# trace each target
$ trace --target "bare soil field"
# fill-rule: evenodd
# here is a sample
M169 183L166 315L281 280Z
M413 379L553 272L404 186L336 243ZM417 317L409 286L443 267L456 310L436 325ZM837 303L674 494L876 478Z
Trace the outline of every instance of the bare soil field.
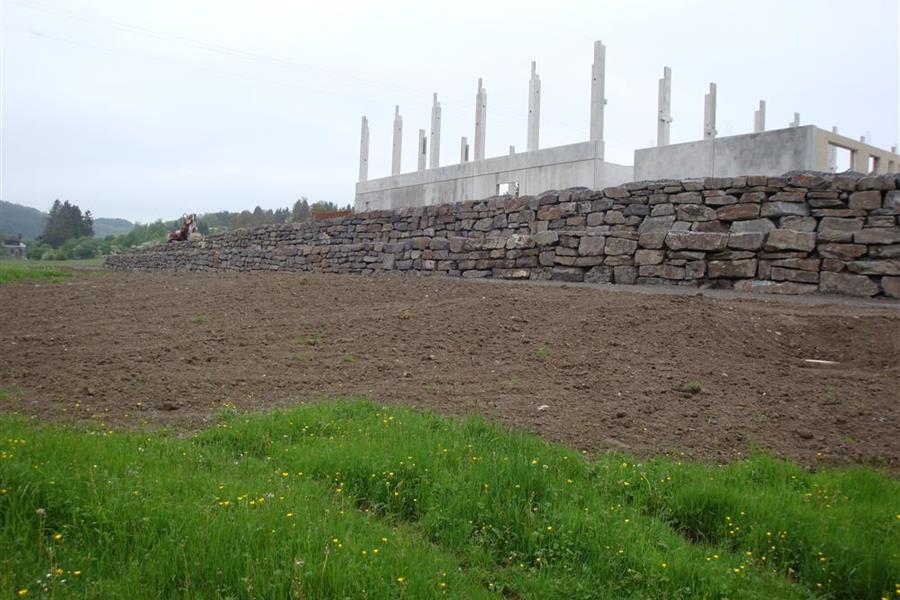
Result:
M379 402L408 405L453 415L479 413L591 452L613 450L648 456L666 453L726 462L761 447L808 465L861 462L900 470L900 305L820 299L754 298L694 291L676 294L643 290L477 282L396 276L365 277L348 275L103 273L77 276L58 284L26 282L2 286L0 408L52 420L96 422L115 427L169 426L188 431L216 421L223 408L254 411L336 396L362 395Z

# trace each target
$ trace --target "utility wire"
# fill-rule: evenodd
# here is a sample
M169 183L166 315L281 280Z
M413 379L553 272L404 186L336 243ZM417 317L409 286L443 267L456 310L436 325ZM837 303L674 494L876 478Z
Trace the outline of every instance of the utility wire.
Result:
M95 25L175 43L202 50L278 67L315 73L335 79L389 91L394 91L422 98L430 98L432 94L418 90L380 81L339 72L293 61L207 42L135 25L94 16L79 12L61 8L33 0L1 0L4 2L89 23ZM488 112L496 115L527 122L527 115L509 108L488 106ZM586 127L554 120L542 122L546 125L573 130L582 133L586 132ZM449 98L442 97L442 104L454 105L459 108L473 110L476 104ZM328 93L319 89L317 93Z

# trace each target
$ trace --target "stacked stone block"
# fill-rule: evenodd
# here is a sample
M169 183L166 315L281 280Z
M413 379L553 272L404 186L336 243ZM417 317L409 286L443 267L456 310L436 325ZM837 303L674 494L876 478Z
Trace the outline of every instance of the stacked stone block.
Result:
M388 271L481 278L556 280L573 282L676 285L784 294L836 293L857 296L900 296L900 175L873 176L796 173L778 177L756 176L639 182L597 191L580 188L547 192L535 197L497 197L454 204L365 213L334 220L292 225L277 225L207 237L201 241L172 243L109 257L107 265L110 269L228 271L283 270L368 274Z

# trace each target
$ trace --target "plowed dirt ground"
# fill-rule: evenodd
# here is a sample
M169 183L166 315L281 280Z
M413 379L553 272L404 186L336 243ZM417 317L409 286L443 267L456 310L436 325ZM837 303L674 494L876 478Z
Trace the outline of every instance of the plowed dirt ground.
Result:
M0 408L52 420L93 421L116 427L171 426L188 431L216 421L224 406L242 411L261 410L329 397L355 395L452 414L480 413L592 452L612 449L647 456L665 452L717 461L735 459L759 447L807 464L865 462L900 470L900 304L831 299L753 298L706 292L666 293L672 290L473 282L451 279L282 274L102 273L81 274L57 284L26 282L1 286Z

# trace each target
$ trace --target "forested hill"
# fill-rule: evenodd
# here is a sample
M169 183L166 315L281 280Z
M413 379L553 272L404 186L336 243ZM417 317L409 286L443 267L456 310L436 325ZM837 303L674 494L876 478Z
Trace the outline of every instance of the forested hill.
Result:
M14 236L20 234L27 239L33 239L43 233L48 214L32 208L0 200L0 231L5 236Z
M26 239L34 239L43 233L48 214L37 209L5 201L0 200L0 232L5 236L14 236L20 234ZM94 218L93 223L94 237L102 238L111 235L117 236L128 233L134 228L134 224L124 219L114 218Z

